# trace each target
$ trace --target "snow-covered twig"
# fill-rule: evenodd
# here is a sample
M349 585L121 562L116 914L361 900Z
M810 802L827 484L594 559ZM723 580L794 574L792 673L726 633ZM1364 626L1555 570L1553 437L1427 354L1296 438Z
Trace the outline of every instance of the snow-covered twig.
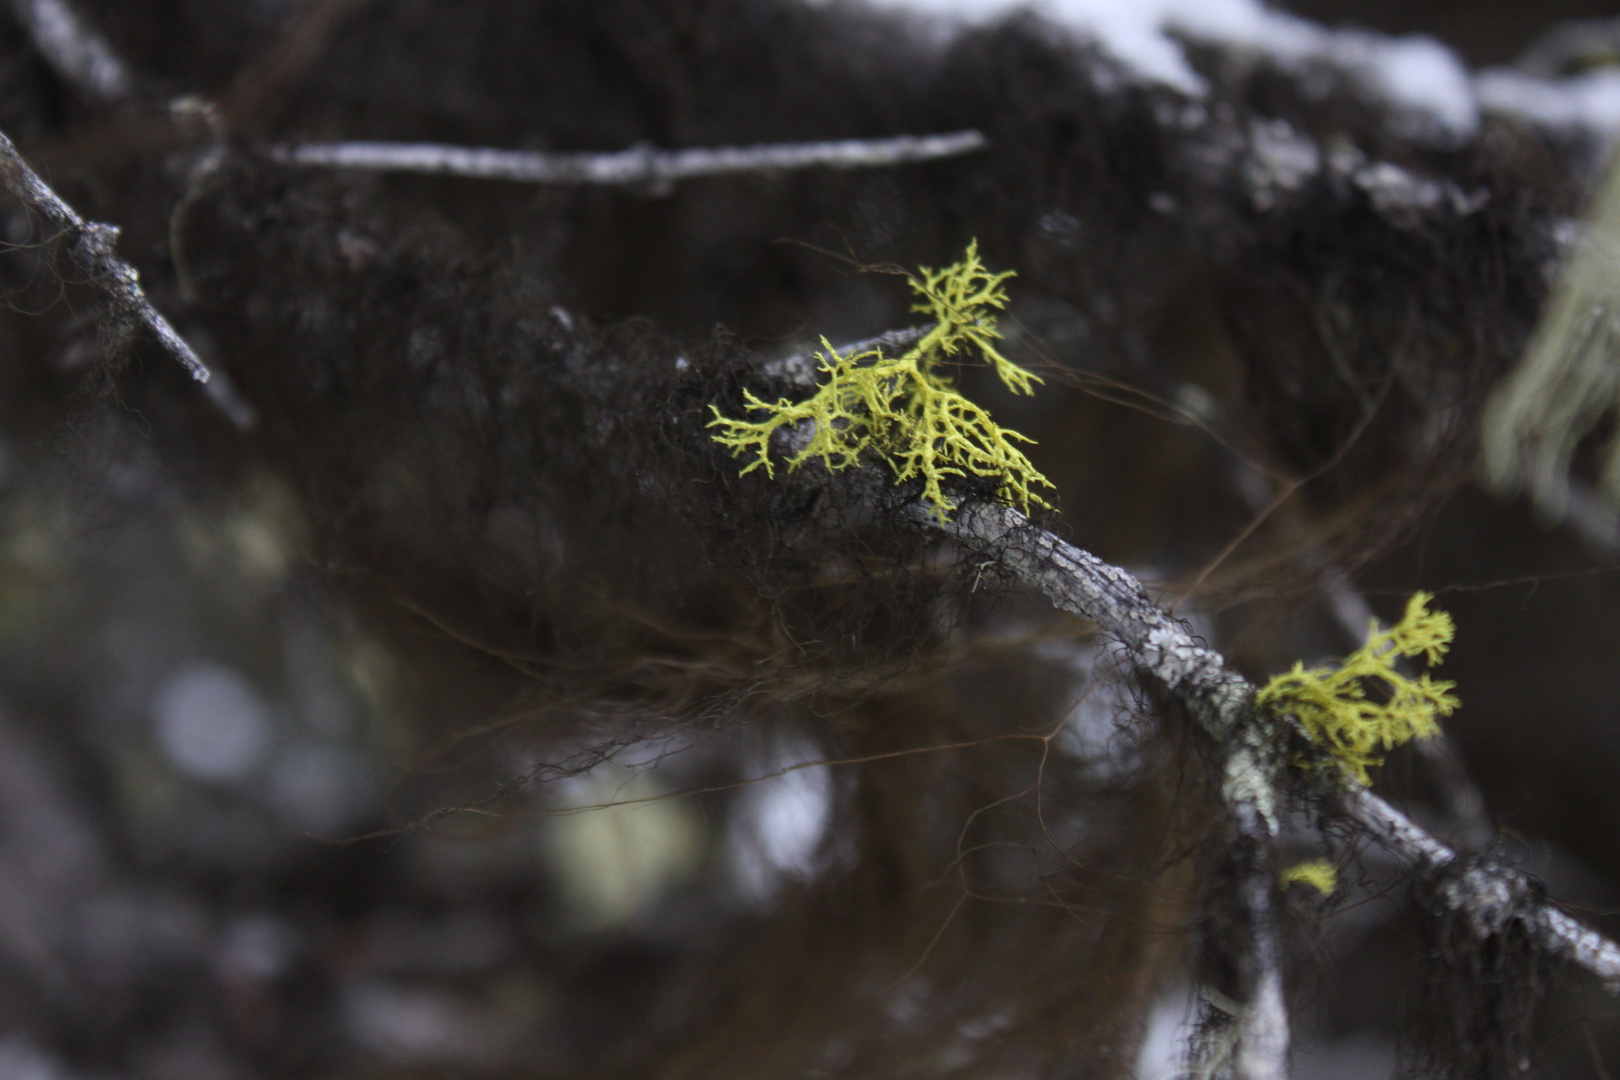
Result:
M68 0L13 0L12 11L28 33L35 48L57 76L87 98L95 101L114 102L131 96L134 81L127 66L105 38L86 23Z
M72 260L103 294L112 323L125 327L145 326L198 382L207 382L210 376L208 368L162 314L151 305L140 284L137 271L113 252L119 230L114 226L84 220L25 163L8 137L0 132L0 169L6 189L61 232Z
M821 167L845 169L882 167L955 156L985 149L988 144L982 133L970 130L945 134L867 139L667 150L644 146L608 153L519 151L434 144L363 142L282 145L271 148L271 157L284 163L309 166L434 174L537 183L621 185L664 191L676 181L698 177Z

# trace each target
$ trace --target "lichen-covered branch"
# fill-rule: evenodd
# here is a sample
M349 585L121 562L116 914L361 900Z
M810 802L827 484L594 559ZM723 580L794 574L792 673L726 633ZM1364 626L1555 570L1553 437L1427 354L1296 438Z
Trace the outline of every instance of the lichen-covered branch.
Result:
M923 482L922 498L942 522L955 505L942 488L952 478L979 477L997 480L999 498L1022 507L1047 505L1034 488L1051 486L1014 443L1030 441L1019 433L999 427L984 409L962 395L939 369L951 356L977 354L1013 393L1030 394L1040 379L1003 356L994 345L1000 337L995 313L1008 303L1003 283L1012 272L992 273L981 264L975 240L955 264L908 279L917 301L912 310L933 316L933 324L914 345L894 356L877 349L840 354L824 338L817 371L824 379L810 397L795 400L783 397L771 402L744 391L745 411L760 418L728 416L712 405L714 440L741 457L753 458L741 472L762 468L773 476L772 444L778 433L803 432L805 441L785 462L790 471L814 459L834 473L856 465L866 456L880 458L893 470L897 484L916 479Z
M1255 709L1255 688L1155 603L1134 576L1032 524L1024 515L1008 507L981 503L964 507L945 522L919 504L917 514L977 553L991 555L1023 580L1039 588L1059 608L1087 619L1123 646L1134 667L1160 682L1187 707L1200 726L1225 752L1222 794L1238 830L1238 843L1258 853L1249 861L1264 866L1264 845L1276 831L1277 779L1284 765L1280 750L1285 735ZM1270 913L1271 874L1250 869L1243 894L1255 935L1250 945L1256 970L1248 1017L1238 1056L1249 1055L1242 1076L1281 1076L1287 1047L1286 1010L1281 1007L1281 980L1275 977L1276 941ZM1347 786L1343 804L1350 818L1414 869L1431 874L1453 863L1458 855L1359 784ZM1542 904L1531 908L1535 932L1546 947L1620 988L1620 948L1561 912ZM1512 871L1477 866L1443 886L1442 897L1467 914L1481 936L1500 930L1506 919L1524 911L1522 891L1504 886ZM805 376L792 357L771 373L794 382Z
M1219 653L1196 640L1184 625L1155 605L1135 576L1065 542L1011 508L986 503L965 507L942 528L965 546L993 555L1012 571L1045 593L1056 607L1094 622L1105 635L1121 643L1136 668L1162 682L1168 691L1185 703L1202 728L1229 752L1224 791L1229 806L1252 802L1274 832L1277 800L1271 779L1281 764L1275 740L1256 728L1253 686L1228 667Z
M1276 748L1280 738L1254 717L1254 688L1154 603L1133 575L1063 541L1007 507L980 505L964 509L942 527L967 548L998 558L1010 570L1045 593L1057 607L1095 622L1103 633L1121 643L1137 668L1158 680L1186 705L1207 734L1228 750L1223 795L1241 823L1247 804L1275 813L1274 778L1283 763ZM1467 916L1480 937L1500 931L1512 918L1524 918L1544 948L1600 977L1613 991L1620 992L1620 946L1545 903L1526 896L1523 876L1505 867L1481 863L1441 885L1441 899ZM1460 856L1365 787L1345 787L1340 803L1348 818L1413 870L1431 875L1448 868ZM934 520L919 507L919 519Z
M296 165L434 174L535 183L633 186L662 194L679 180L716 175L794 170L816 167L843 169L876 168L956 156L985 149L989 144L982 133L971 130L932 135L667 150L644 145L609 153L522 151L434 144L355 142L277 146L270 151L275 160Z
M1279 740L1260 722L1254 707L1254 690L1218 653L1197 641L1184 627L1152 602L1136 577L1041 529L1015 510L989 503L963 508L941 528L968 547L994 556L1020 577L1041 589L1056 606L1094 622L1104 634L1123 645L1131 662L1184 702L1197 721L1221 746L1224 756L1221 793L1236 830L1235 843L1242 857L1241 903L1249 931L1246 946L1249 985L1233 1060L1234 1075L1242 1080L1286 1080L1289 1032L1272 893L1276 885L1267 848L1278 827L1275 777L1280 767Z
M163 315L152 306L140 284L137 270L113 253L119 231L116 226L86 221L51 189L24 161L8 137L0 132L0 174L8 191L61 232L72 260L103 295L113 325L128 328L143 327L150 331L199 383L209 381L209 369Z
M1489 843L1493 834L1483 795L1458 759L1445 730L1441 730L1431 738L1419 739L1410 744L1430 769L1438 786L1445 810L1452 822L1469 844L1482 847ZM1333 568L1324 576L1324 584L1329 594L1329 609L1348 638L1357 642L1375 620L1374 613L1364 597L1352 585L1342 571Z

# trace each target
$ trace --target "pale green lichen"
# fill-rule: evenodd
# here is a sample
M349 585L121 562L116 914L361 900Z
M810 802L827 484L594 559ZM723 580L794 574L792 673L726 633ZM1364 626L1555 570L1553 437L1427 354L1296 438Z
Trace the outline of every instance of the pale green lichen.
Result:
M774 477L770 443L776 432L808 424L803 445L785 461L790 470L817 459L833 472L854 466L868 453L889 465L897 482L922 481L921 496L942 524L955 505L943 490L952 478L981 477L997 480L997 498L1026 512L1032 505L1049 506L1033 489L1052 486L1013 443L1032 440L997 425L986 411L958 393L939 366L959 353L976 350L1013 392L1030 395L1039 378L1003 356L993 345L1000 336L994 312L1006 308L1004 282L1013 272L990 273L980 261L975 240L957 263L907 279L919 299L912 309L933 319L933 327L900 357L888 357L878 348L841 355L823 338L824 351L817 354L823 381L812 397L796 402L783 397L772 404L745 392L747 412L763 414L758 420L731 419L712 406L715 440L739 456L753 454L743 473L762 467Z
M1382 762L1382 754L1413 739L1431 737L1439 732L1438 717L1450 715L1459 705L1452 682L1434 681L1426 672L1414 679L1396 669L1397 657L1422 657L1431 665L1440 663L1454 636L1455 626L1448 613L1428 610L1432 595L1420 591L1411 598L1401 621L1386 630L1372 622L1366 643L1347 657L1339 667L1307 670L1298 662L1290 672L1273 677L1257 694L1256 706L1275 715L1293 715L1310 738L1325 749L1350 778L1364 785L1370 782L1369 769Z
M1279 876L1280 884L1284 886L1295 883L1306 884L1316 889L1324 896L1330 896L1337 888L1337 872L1333 863L1325 859L1318 859L1304 862L1283 870Z

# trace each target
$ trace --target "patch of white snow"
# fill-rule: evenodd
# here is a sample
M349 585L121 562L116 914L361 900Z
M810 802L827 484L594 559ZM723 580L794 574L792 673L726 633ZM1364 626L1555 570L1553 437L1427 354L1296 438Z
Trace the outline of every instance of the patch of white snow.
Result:
M1353 78L1363 92L1386 102L1419 122L1413 136L1431 135L1442 140L1467 136L1478 128L1479 108L1470 75L1454 52L1433 38L1420 35L1397 37L1356 30L1337 30L1269 8L1257 0L1037 0L1032 4L1009 0L877 0L885 6L906 8L965 22L979 22L1025 7L1094 38L1104 51L1145 82L1160 84L1196 98L1208 90L1206 82L1189 64L1179 38L1187 38L1250 52L1294 70L1320 64L1341 69Z

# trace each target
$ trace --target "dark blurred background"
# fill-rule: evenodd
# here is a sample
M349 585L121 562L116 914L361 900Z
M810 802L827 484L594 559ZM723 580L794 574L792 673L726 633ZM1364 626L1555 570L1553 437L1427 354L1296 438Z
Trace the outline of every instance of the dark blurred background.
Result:
M166 1080L299 1076L609 1076L660 1061L661 1076L702 1075L702 1065L668 1054L718 962L759 942L768 969L773 921L816 902L859 907L863 894L816 888L854 858L828 830L854 785L820 764L764 784L657 802L834 754L837 732L766 725L642 740L598 767L536 786L545 764L577 747L530 737L457 740L509 707L509 674L443 658L445 634L363 604L316 552L298 495L267 459L207 460L227 438L200 425L192 461L142 430L166 414L85 377L99 350L89 294L51 279L30 220L7 206L5 272L14 302L0 330L0 365L34 365L49 376L8 375L0 408L0 1080L136 1077ZM1620 549L1462 483L1379 558L1354 568L1353 592L1387 622L1416 588L1432 590L1461 628L1445 670L1463 700L1440 764L1403 752L1380 782L1427 823L1468 847L1494 850L1541 876L1549 892L1611 933L1620 932ZM703 205L592 195L564 202L412 181L331 197L335 205L465 202L458 225L498 235L510 210L518 234L578 274L577 309L602 322L646 317L689 337L729 319L762 355L787 352L821 332L859 336L904 320L903 296L829 270L823 256L775 246L796 220L752 209L753 188ZM1035 432L1077 535L1102 555L1167 581L1187 577L1249 513L1201 436L1057 387L1043 405L996 399L1013 425ZM1372 858L1298 972L1300 1080L1393 1075L1431 955L1420 917ZM445 42L375 28L432 25L426 0L382 0L361 25L398 49L369 68L363 38L337 39L324 80L291 110L305 136L341 138L335 117L405 136L497 141L523 126L519 78ZM187 164L158 144L141 170L97 161L106 147L142 139L146 114L96 114L51 80L15 17L0 14L0 125L27 150L53 153L51 179L85 209L170 207ZM165 5L83 4L128 55L162 70L163 91L223 87L292 10L272 0L232 8L179 0ZM644 111L675 132L702 101L726 100L749 131L750 104L720 91L669 97L660 49L695 48L677 3L665 28L653 4L633 7L650 25L592 32L569 60L625 79L600 131L569 130L566 94L591 83L558 69L557 142L612 148L644 136ZM1604 3L1301 1L1288 9L1330 25L1433 35L1475 67L1507 65L1555 25L1620 14ZM1244 408L1243 372L1205 267L1164 288L1179 321L1117 305L1162 360L1152 388L1203 387L1211 407ZM1257 670L1346 651L1355 644L1321 597L1296 599L1264 618L1248 608L1196 615L1217 643ZM1615 1000L1577 976L1553 991L1535 1027L1541 1075L1606 1078L1620 1062ZM1188 993L1183 939L1167 931L1162 951L1138 958L1147 1045L1125 1070L1158 1079L1175 1071ZM1054 661L1072 668L1079 756L1109 760L1140 710L1094 651ZM220 346L167 267L168 216L120 221L157 298L211 361ZM1077 371L1097 358L1062 329L1098 317L1033 272L1013 315ZM711 252L751 228L770 235L716 272L713 305L701 307L627 250ZM840 187L824 204L881 239L886 215L906 222L899 187ZM1571 210L1563 149L1534 146L1522 173L1557 214ZM907 1076L985 1075L948 1047L892 1066ZM895 227L894 257L945 249L916 223ZM798 1076L854 1075L835 1038ZM888 986L877 996L896 1030L921 1008ZM536 224L562 207L578 230L561 238ZM160 359L146 355L125 378L161 382ZM447 70L390 69L415 54L443 58ZM780 963L812 965L820 944L810 940ZM1072 217L1043 219L1052 235L1091 227ZM341 250L362 265L372 241L358 235ZM560 817L555 809L652 799ZM998 947L990 931L962 951ZM994 1039L989 1020L963 1042Z

